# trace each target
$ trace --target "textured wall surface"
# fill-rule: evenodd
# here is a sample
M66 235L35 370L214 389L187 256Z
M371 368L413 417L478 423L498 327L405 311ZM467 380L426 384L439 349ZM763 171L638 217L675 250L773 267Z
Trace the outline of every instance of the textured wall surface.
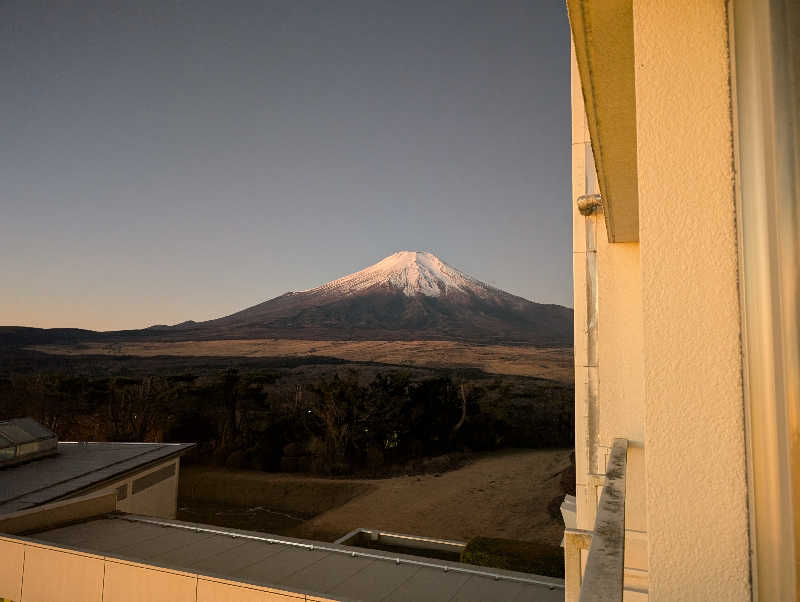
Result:
M592 529L591 518L587 508L587 475L589 468L586 460L588 434L585 427L587 374L586 323L585 234L585 219L576 208L575 199L585 193L585 144L588 138L580 79L575 58L574 47L571 47L571 95L572 129L571 141L572 157L572 198L564 201L570 203L573 219L573 267L574 329L575 395L575 429L577 527L583 529Z
M690 2L634 1L634 23L643 315L644 332L647 499L651 599L656 600L744 600L750 598L747 512L735 215L733 187L727 24L723 0Z
M577 211L575 199L586 192L586 144L589 139L580 80L573 51L572 62L572 161L573 263L575 338L574 355L575 359L577 524L579 528L590 530L594 528L594 499L587 490L587 472L604 473L607 453L615 436L628 438L631 445L628 461L628 484L626 496L626 528L643 532L647 530L644 449L644 402L640 259L638 243L609 243L603 213L590 218L596 241L598 268L598 314L596 387L597 399L590 421L585 419L588 409L587 382L589 378L586 317L586 218ZM626 567L647 569L646 534L626 541ZM594 447L595 465L590 467L587 458L587 445Z
M632 446L644 445L644 413L643 342L639 243L608 243L603 220L598 219L598 240L599 332L598 343L600 399L608 402L598 417L599 439L608 445L616 437L627 437Z

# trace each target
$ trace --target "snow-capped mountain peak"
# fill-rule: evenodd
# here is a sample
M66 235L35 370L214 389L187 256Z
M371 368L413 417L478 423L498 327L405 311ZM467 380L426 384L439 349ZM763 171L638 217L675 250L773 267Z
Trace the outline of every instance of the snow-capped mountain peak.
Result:
M573 310L559 306L538 304L488 285L447 264L429 252L399 251L364 269L310 290L287 293L221 318L168 331L168 335L220 339L251 338L291 338L313 340L371 340L375 341L416 340L453 340L492 343L512 342L548 346L570 345L572 341Z
M455 290L470 290L483 293L490 287L447 264L431 253L420 251L399 251L364 269L305 292L316 293L326 293L351 294L378 286L388 286L400 290L408 297L420 294L428 296L439 296Z

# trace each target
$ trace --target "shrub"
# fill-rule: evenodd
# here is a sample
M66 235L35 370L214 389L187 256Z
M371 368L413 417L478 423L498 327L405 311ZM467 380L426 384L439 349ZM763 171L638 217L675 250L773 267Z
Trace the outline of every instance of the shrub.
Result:
M239 469L245 466L246 459L246 455L244 451L240 450L236 450L229 454L226 460L225 464L227 468L235 469Z
M540 542L523 541L495 538L477 537L470 540L461 554L461 562L482 566L517 571L558 578L564 578L564 564L563 549L557 546Z

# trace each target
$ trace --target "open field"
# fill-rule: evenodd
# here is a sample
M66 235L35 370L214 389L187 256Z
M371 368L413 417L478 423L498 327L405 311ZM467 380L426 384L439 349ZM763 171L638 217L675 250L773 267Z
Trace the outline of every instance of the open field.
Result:
M563 524L547 512L548 503L556 497L563 496L560 479L561 473L570 466L570 450L508 450L483 455L467 466L445 473L377 479L333 479L294 474L273 474L250 471L233 471L202 466L188 466L182 469L181 482L182 506L193 496L245 506L256 506L314 516L303 522L287 525L284 534L331 541L358 527L469 541L474 536L496 537L540 542L558 546L563 532Z
M539 377L572 384L574 378L572 349L566 348L541 348L521 346L477 345L446 341L321 341L278 339L246 339L241 340L158 342L89 343L76 345L38 345L29 348L43 353L66 355L126 355L144 357L167 356L222 357L263 357L322 356L348 360L412 366L478 368L488 373Z

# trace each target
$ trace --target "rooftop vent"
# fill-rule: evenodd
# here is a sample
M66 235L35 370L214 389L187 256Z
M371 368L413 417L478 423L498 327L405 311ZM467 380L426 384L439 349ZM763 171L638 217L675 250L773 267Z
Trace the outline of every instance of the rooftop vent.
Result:
M0 422L0 467L6 466L50 455L57 454L57 435L31 418L20 418Z

